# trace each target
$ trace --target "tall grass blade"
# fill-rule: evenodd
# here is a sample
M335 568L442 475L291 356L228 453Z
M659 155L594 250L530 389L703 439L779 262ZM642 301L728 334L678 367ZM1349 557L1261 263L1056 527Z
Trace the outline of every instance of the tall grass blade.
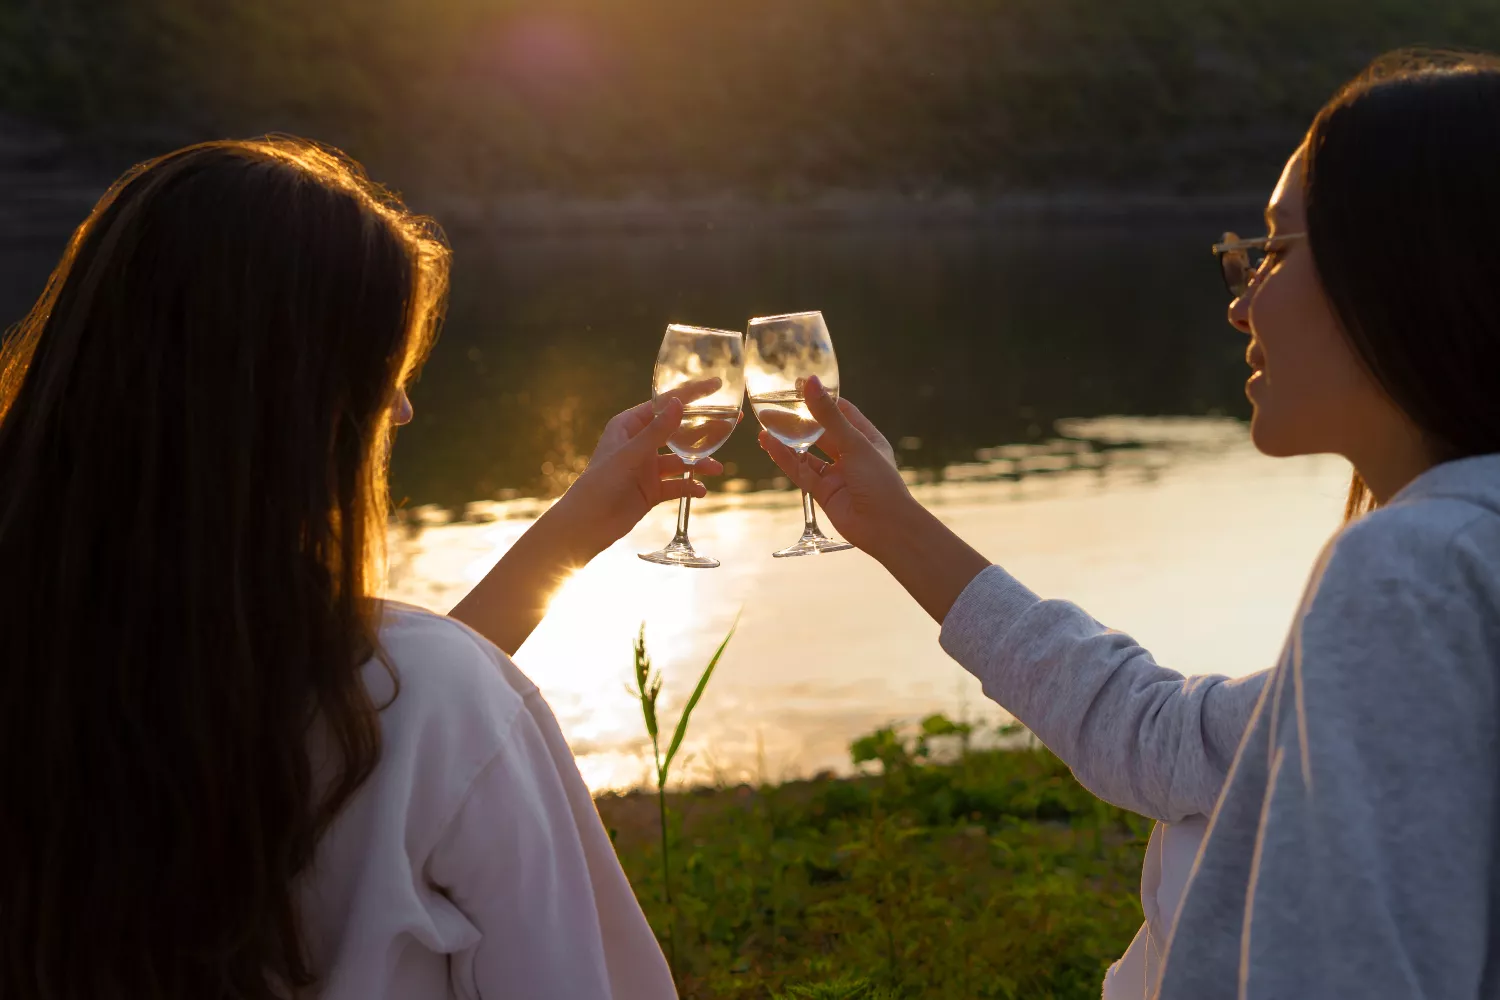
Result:
M701 697L717 664L737 629L743 611L737 613L733 624L708 664L699 680L695 689L685 706L675 730L662 764L662 771L665 775L686 734L691 714Z

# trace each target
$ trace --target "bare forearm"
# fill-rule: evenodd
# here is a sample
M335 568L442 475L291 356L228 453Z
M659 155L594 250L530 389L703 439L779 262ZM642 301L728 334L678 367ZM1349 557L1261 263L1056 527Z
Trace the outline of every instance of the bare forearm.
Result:
M892 520L890 530L883 533L879 543L869 548L870 554L876 558L936 622L942 623L954 603L971 580L990 565L989 561L917 502L913 500Z
M478 632L508 654L514 654L543 618L549 599L572 572L586 564L602 548L586 539L569 518L562 501L537 520L497 562L484 578L450 611L450 615Z

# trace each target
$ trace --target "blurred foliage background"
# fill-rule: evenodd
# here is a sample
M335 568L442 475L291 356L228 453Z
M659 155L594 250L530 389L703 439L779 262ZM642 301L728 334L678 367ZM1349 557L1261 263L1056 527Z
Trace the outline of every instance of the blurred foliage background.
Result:
M1409 44L1500 49L1500 3L1490 0L411 0L0 0L0 326L30 306L70 231L106 183L132 162L200 139L286 130L339 145L446 227L457 253L445 343L429 365L393 468L396 497L461 510L468 501L557 492L570 481L610 413L640 400L663 324L674 320L737 328L749 314L824 308L837 334L846 386L903 448L902 463L935 473L998 443L1042 441L1058 418L1122 413L1244 416L1242 344L1222 336L1222 290L1206 244L1228 227L1254 231L1264 198L1318 106L1381 51ZM720 455L747 486L765 487L776 473L748 435L737 435ZM943 351L916 351L917 332L942 339ZM1057 213L1078 217L1084 228L1053 225Z
M1408 43L1500 49L1500 6L1491 0L713 0L50 0L5 0L0 5L0 110L14 127L46 126L68 137L70 150L147 153L194 138L275 130L302 132L341 145L402 188L489 199L538 192L570 197L745 195L757 199L795 200L832 189L920 196L959 191L985 196L1066 190L1192 194L1262 189L1321 102L1378 52Z

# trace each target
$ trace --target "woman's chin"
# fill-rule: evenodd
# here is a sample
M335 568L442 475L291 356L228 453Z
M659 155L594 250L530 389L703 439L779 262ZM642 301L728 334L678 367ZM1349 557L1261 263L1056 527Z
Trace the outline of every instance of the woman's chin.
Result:
M1285 458L1306 453L1306 449L1297 446L1297 434L1287 432L1295 430L1281 424L1260 405L1256 405L1251 419L1250 436L1253 444L1260 453L1270 457Z

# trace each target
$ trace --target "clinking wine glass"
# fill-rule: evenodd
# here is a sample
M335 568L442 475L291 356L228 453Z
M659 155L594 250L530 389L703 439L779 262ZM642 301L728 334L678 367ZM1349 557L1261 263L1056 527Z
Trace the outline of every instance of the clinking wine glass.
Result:
M670 398L678 398L684 406L682 424L668 441L668 448L686 463L684 478L691 478L694 465L715 452L729 437L740 419L744 391L744 338L742 333L674 324L667 328L653 372L652 399L658 413ZM662 550L640 554L638 558L658 564L694 568L718 568L720 561L696 553L688 537L690 497L680 499L676 534Z
M822 436L824 428L813 418L805 400L804 389L807 377L817 376L831 397L836 400L839 392L838 366L830 335L820 311L752 318L747 335L745 377L753 411L765 430L782 443L802 455ZM812 497L803 489L804 533L796 543L772 554L780 558L847 550L854 546L826 537L818 527Z

